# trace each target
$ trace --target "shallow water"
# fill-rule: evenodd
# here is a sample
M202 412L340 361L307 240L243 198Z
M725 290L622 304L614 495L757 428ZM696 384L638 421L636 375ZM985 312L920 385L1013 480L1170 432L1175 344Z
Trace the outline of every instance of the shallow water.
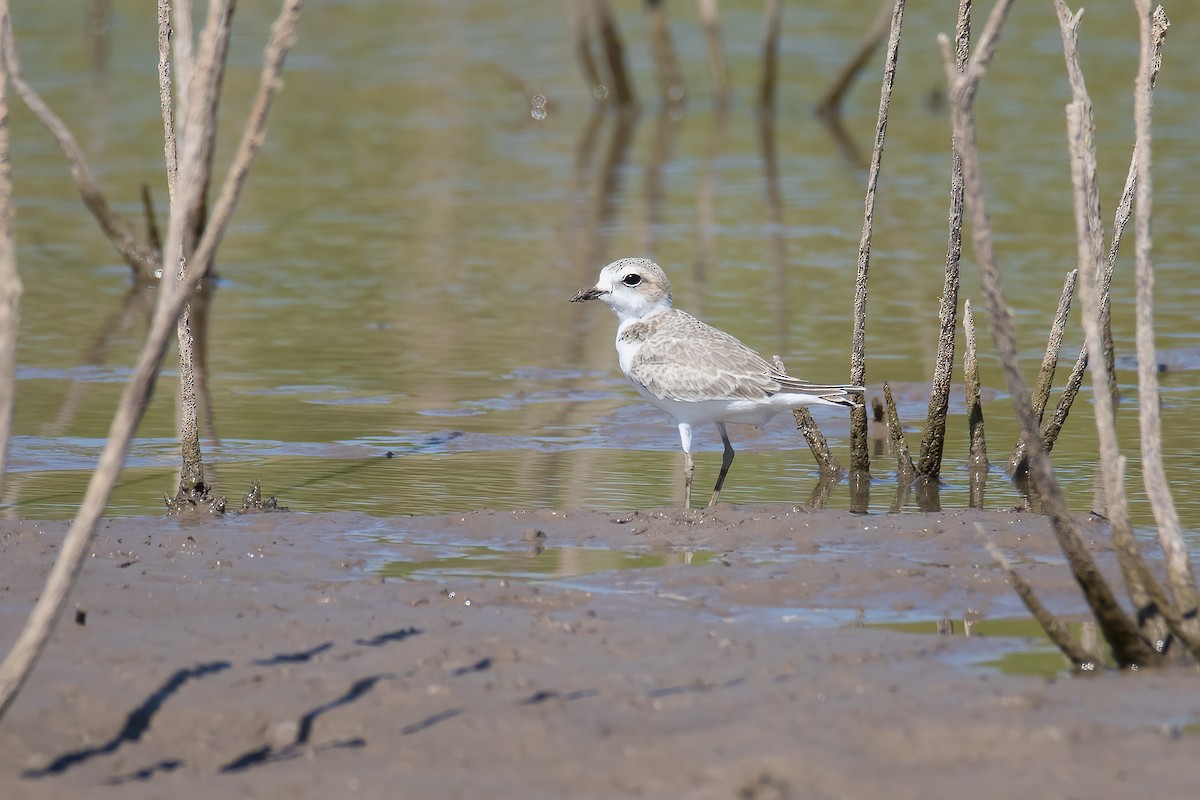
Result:
M850 303L866 170L808 111L865 26L830 1L786 8L779 111L769 160L752 106L761 28L758 7L722 8L735 99L726 116L712 110L701 34L692 8L671 9L689 95L685 113L658 114L644 22L635 8L619 8L644 111L632 124L596 113L575 68L564 10L542 4L476 3L472 7L376 2L309 4L263 149L220 255L207 348L214 424L204 453L220 490L236 497L254 480L297 510L360 510L381 515L436 513L480 507L581 507L617 510L670 504L683 495L675 425L638 400L620 376L612 348L614 319L602 309L566 303L607 261L630 254L653 255L673 278L676 302L815 381L844 381L848 363ZM128 295L127 272L83 209L57 147L17 101L12 116L19 266L24 282L13 459L0 501L11 516L70 517L77 506L145 327L144 310ZM1053 12L1045 5L1018 4L978 102L990 212L1029 377L1035 373L1063 276L1076 260L1062 109L1068 94ZM937 333L949 163L947 114L929 105L943 81L933 36L952 21L910 7L875 216L868 331L868 382L892 382L914 449L919 442ZM79 7L35 3L14 11L25 74L75 131L115 204L137 216L139 186L151 184L164 219L152 14L130 0L114 0L105 51L97 50ZM1165 458L1185 528L1200 535L1198 299L1195 258L1199 113L1191 78L1200 49L1200 13L1176 10L1155 101L1155 245ZM1104 212L1110 214L1128 165L1136 25L1128 7L1091 8L1083 21L1084 66L1096 111ZM784 416L759 436L734 431L739 455L722 498L730 502L807 502L818 480L811 456ZM169 362L109 513L154 514L174 487L173 374ZM1124 247L1113 301L1123 389L1121 432L1137 523L1151 525L1138 474L1130 233ZM253 87L271 8L240 9L217 162L225 164ZM1054 452L1075 509L1088 508L1096 449L1085 393ZM940 502L947 509L967 504L966 420L956 388ZM1011 411L990 346L983 359L992 460L1001 463L1015 435ZM869 156L878 95L876 68L854 88L845 125L860 159ZM898 502L887 456L877 461L869 509L917 508L914 496ZM697 432L700 494L718 467L716 433ZM988 506L1011 507L1021 500L996 467L987 492ZM846 417L830 409L816 415L845 461ZM544 119L533 116L525 83L549 99ZM968 256L962 295L983 306ZM1082 336L1073 315L1064 358L1072 359ZM850 505L844 483L827 500L832 508Z

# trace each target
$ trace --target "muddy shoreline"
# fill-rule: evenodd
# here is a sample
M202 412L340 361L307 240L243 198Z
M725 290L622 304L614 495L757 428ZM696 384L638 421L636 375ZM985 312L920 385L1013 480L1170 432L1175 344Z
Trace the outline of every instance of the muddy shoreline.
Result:
M472 512L460 515L382 519L353 514L259 514L195 523L157 517L105 520L72 599L81 613L61 623L36 672L0 727L0 793L7 798L48 798L83 792L128 797L538 797L681 797L722 798L1127 796L1153 784L1155 797L1194 797L1200 711L1194 670L1045 678L978 667L1013 643L995 637L915 635L874 626L902 620L989 620L1025 616L1019 602L983 549L980 528L1016 560L1048 605L1068 616L1084 610L1044 519L1032 514L993 511L863 516L782 506L725 507L703 514L664 510L621 515L581 511ZM0 646L8 648L39 590L66 525L28 521L0 523ZM1115 575L1102 524L1084 524L1100 562Z

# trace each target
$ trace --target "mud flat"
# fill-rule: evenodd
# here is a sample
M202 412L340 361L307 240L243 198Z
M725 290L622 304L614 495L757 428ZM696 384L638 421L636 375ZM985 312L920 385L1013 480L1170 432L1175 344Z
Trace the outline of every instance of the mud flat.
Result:
M196 523L153 517L104 522L73 598L78 612L60 625L38 669L0 727L0 796L11 798L105 797L476 798L576 797L739 798L1125 797L1193 798L1200 778L1200 676L1192 670L1070 676L1037 640L985 632L998 619L1020 629L1025 613L982 547L980 528L1016 559L1048 605L1068 616L1083 608L1044 519L1032 514L988 512L862 516L779 506L723 507L704 515L665 510L624 515L572 511L472 512L463 515L382 519L352 514L260 514ZM0 522L0 646L9 647L39 591L66 524ZM1086 524L1100 560L1115 575L1102 524ZM955 636L933 634L939 619L953 619Z

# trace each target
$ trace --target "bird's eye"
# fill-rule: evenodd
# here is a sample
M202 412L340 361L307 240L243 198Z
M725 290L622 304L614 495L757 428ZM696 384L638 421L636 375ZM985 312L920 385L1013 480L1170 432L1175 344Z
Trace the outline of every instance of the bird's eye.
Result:
M642 281L642 277L638 274L632 273L627 275L622 279L622 283L626 286L631 287L637 287Z

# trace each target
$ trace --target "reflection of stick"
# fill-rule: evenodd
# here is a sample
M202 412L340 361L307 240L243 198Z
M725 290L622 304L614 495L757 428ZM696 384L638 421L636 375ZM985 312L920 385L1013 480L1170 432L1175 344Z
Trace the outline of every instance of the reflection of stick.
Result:
M596 99L601 99L600 95L603 91L603 83L591 47L590 20L589 8L592 0L574 0L570 5L572 24L575 36L575 50L576 58L589 92Z
M1073 663L1077 669L1093 663L1097 657L1072 638L1069 631L1038 599L1034 593L1032 587L1014 568L997 546L986 536L981 525L976 522L976 528L984 539L987 550L1003 571L1023 603L1051 640Z
M1067 138L1073 188L1081 298L1083 305L1083 325L1086 339L1092 352L1099 352L1101 347L1099 282L1104 266L1103 235L1098 186L1093 112L1079 61L1078 38L1079 15L1072 15L1062 0L1055 0L1072 98L1067 107ZM1094 407L1100 454L1100 481L1106 501L1112 538L1130 597L1139 611L1152 608L1149 592L1128 554L1134 552L1132 526L1127 506L1115 420L1115 408L1111 386L1112 378L1099 359L1092 359L1090 365L1094 394ZM1157 613L1149 613L1142 626L1149 624L1154 639L1163 639L1162 624Z
M883 0L870 27L856 50L834 79L830 87L815 108L821 116L829 118L840 118L844 99L850 88L888 31L892 14L892 0Z
M196 251L187 282L173 281L176 265L168 254L163 261L164 277L150 329L111 426L107 442L74 521L66 535L42 593L21 632L0 667L0 717L7 710L41 654L82 565L87 548L122 467L132 437L150 399L161 361L176 321L193 289L207 271L199 266L208 264L223 233L252 161L265 135L265 118L279 86L283 60L293 41L301 0L286 0L273 27L255 102L209 223ZM198 147L185 142L180 163L181 190L195 190L189 179L198 164ZM183 237L184 218L173 217L169 229L166 254L175 251Z
M901 480L908 481L913 477L915 471L896 406L888 382L883 383L884 402L887 416L887 423L894 452L897 459L897 470Z
M850 376L849 384L865 387L865 336L867 288L874 202L881 164L891 95L898 56L905 0L896 0L891 21L891 31L887 50L873 153L868 174L863 226L859 250L853 307L853 327ZM867 417L865 406L856 406L851 412L851 471L869 472L870 460L868 445Z

